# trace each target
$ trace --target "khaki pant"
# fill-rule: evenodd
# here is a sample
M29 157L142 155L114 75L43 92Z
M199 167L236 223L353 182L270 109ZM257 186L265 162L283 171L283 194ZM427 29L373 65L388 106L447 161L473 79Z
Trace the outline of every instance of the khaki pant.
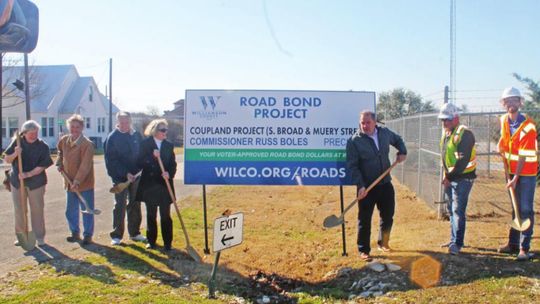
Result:
M25 188L28 199L30 217L31 229L34 233L37 240L43 240L45 236L44 205L45 184L44 186L31 190ZM12 186L12 197L14 205L15 227L15 233L21 233L25 232L25 224L24 213L20 203L20 190Z

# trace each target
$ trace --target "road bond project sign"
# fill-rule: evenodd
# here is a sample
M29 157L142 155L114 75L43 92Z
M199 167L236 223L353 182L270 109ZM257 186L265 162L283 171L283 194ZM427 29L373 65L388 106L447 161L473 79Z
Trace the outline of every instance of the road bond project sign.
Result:
M351 183L345 169L345 151L347 139L357 131L360 110L375 110L375 92L334 91L282 91L236 90L232 91L220 90L187 90L185 101L184 140L185 149L184 160L184 184L233 184L256 185L344 185Z

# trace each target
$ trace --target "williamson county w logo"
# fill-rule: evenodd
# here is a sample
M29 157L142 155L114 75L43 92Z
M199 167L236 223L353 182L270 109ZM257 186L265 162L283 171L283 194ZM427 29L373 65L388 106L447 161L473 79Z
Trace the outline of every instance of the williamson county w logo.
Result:
M225 111L220 111L215 109L218 107L219 100L221 99L221 96L199 96L200 103L203 109L202 111L192 111L192 115L198 115L202 119L211 120L216 118L221 115L225 115L228 113Z

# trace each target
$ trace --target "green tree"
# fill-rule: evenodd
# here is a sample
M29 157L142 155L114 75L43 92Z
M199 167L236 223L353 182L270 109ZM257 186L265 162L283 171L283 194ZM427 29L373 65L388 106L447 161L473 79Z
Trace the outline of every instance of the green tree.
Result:
M377 114L380 119L389 120L422 112L433 112L435 109L431 101L423 101L423 98L418 94L410 90L402 88L396 88L392 90L380 93L377 108Z
M527 77L523 77L516 73L513 73L513 75L517 80L526 85L529 92L526 93L527 97L525 101L524 108L527 109L536 109L540 108L540 82L535 81Z

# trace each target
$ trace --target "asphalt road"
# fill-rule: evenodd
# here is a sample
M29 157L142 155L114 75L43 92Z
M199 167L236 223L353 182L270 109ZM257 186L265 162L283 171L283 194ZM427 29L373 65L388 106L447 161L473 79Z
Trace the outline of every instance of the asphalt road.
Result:
M12 245L16 239L14 230L13 205L10 193L1 186L0 195L0 276L10 271L14 271L26 265L32 265L51 258L58 257L62 254L71 255L84 254L85 250L81 248L79 244L74 244L66 242L65 238L70 234L65 217L65 193L61 176L52 165L47 171L49 182L46 188L45 201L46 242L51 248L44 247L44 249L37 248L29 252L25 252L22 248ZM106 172L103 157L96 157L94 164L96 185L95 190L95 207L103 212L95 217L95 229L94 242L106 245L110 244L109 232L112 228L112 211L114 204L114 197L109 191L112 183ZM198 185L183 185L183 156L177 156L178 170L175 180L175 188L179 199L194 195L202 196L202 187ZM130 242L126 231L123 242ZM144 203L142 227L145 227ZM82 231L82 217L81 219L81 233Z

